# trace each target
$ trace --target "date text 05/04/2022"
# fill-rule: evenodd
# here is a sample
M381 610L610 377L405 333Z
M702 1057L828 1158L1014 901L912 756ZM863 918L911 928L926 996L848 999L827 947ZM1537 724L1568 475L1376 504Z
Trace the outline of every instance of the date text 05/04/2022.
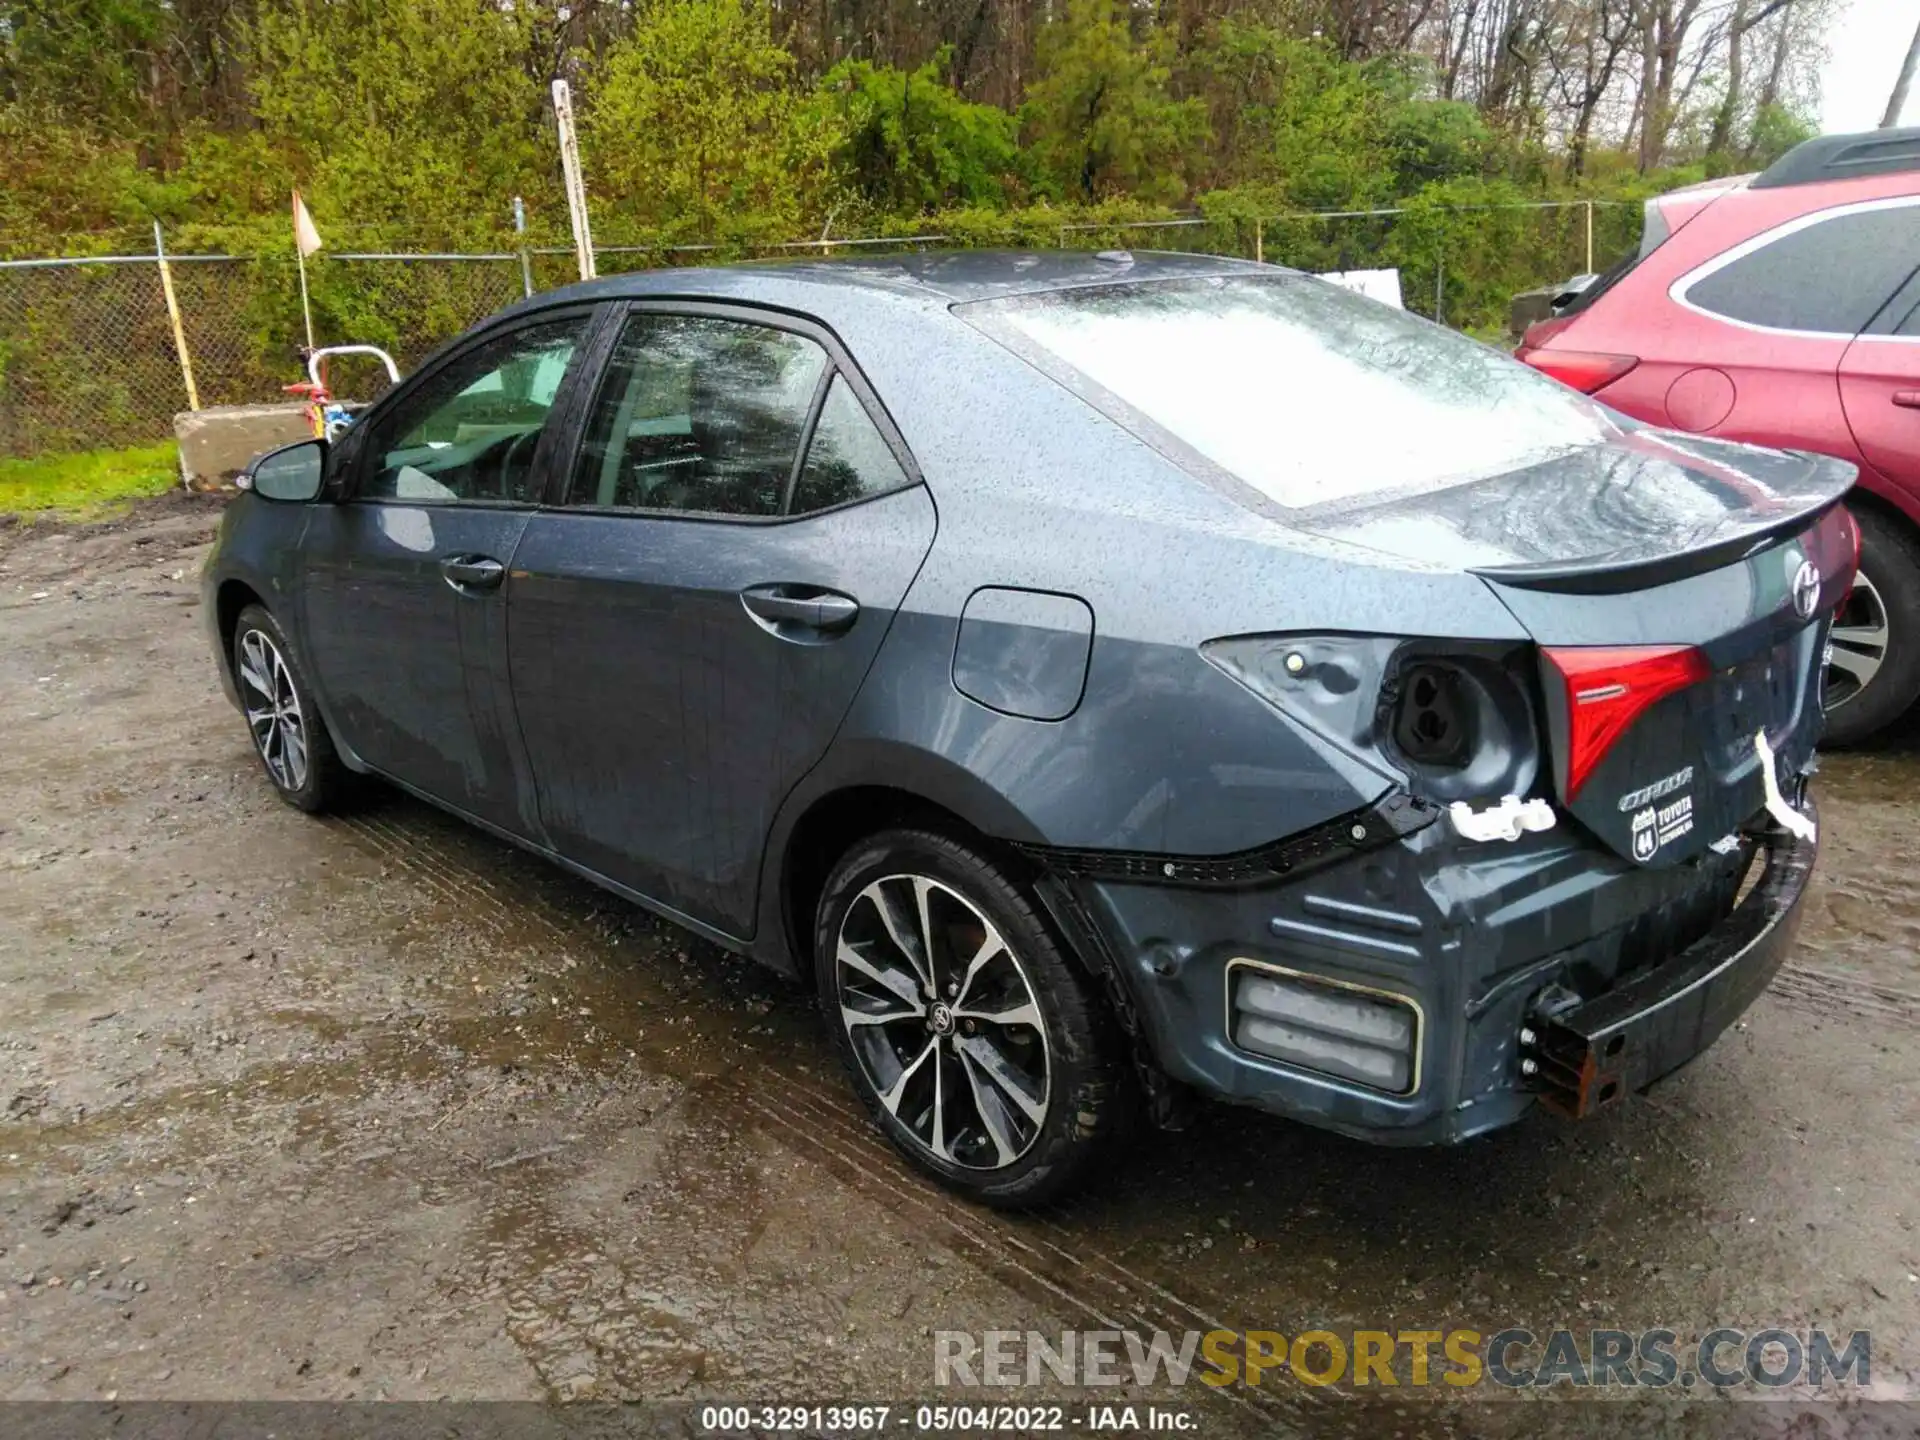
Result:
M1048 1403L1026 1405L972 1404L706 1405L699 1414L701 1432L717 1436L788 1431L815 1434L873 1434L899 1430L921 1433L1011 1433L1082 1431L1088 1433L1150 1432L1191 1433L1198 1427L1192 1411L1161 1405L1099 1404L1074 1407Z

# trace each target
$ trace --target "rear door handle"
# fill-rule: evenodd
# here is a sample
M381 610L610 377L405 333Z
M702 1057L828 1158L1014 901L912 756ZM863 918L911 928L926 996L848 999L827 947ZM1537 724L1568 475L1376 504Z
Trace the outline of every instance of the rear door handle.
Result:
M504 579L505 567L501 562L486 556L466 555L445 558L440 563L441 572L449 584L458 590L469 591L498 589Z
M1907 389L1894 391L1891 402L1898 407L1914 409L1920 409L1920 390Z
M859 615L859 604L851 597L834 592L792 585L762 585L742 591L742 602L749 613L779 633L778 627L795 626L827 634L837 634L849 628Z

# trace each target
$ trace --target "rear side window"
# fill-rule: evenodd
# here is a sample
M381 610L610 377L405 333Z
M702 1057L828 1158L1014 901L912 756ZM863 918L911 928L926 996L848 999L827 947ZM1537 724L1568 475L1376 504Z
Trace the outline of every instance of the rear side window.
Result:
M1602 440L1615 430L1603 408L1489 346L1308 276L1236 276L1067 290L964 307L961 312L1188 469L1224 471L1285 508L1424 490L1511 470Z
M1754 238L1675 283L1675 299L1720 318L1762 328L1851 337L1861 331L1920 262L1920 197L1903 197L1812 214Z
M767 518L780 512L818 385L829 363L822 347L807 337L766 326L705 316L639 314L628 321L609 364L568 497L571 504Z
M809 447L807 458L796 484L790 509L795 514L809 513L899 488L910 482L888 444L843 377L834 376Z

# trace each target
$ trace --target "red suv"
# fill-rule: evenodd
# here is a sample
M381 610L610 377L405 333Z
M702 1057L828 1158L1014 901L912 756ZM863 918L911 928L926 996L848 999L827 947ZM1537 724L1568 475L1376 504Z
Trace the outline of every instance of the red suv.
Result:
M1860 577L1832 632L1827 690L1829 740L1855 742L1900 717L1920 695L1920 127L1815 139L1795 148L1762 173L1683 188L1649 201L1640 248L1527 330L1518 357L1640 420L1671 429L1838 456L1859 466L1859 486L1848 499L1861 524Z

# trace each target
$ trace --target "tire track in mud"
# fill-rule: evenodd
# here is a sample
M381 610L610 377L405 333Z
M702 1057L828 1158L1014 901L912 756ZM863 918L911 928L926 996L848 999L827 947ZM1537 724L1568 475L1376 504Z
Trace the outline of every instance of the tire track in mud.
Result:
M772 1039L751 1033L751 1023L715 1005L713 1019L741 1043L745 1055L719 1076L683 1076L684 1096L743 1117L776 1144L823 1166L843 1183L911 1226L936 1238L982 1272L1057 1314L1069 1327L1171 1332L1242 1329L1232 1297L1203 1291L1183 1292L1150 1277L1076 1234L1067 1210L1008 1217L961 1202L917 1175L872 1124L854 1096L839 1085L794 1075ZM499 843L459 832L431 811L342 816L326 822L343 840L489 935L544 945L572 958L608 960L607 939L587 916L555 902L532 878L514 875L498 854L480 852ZM1797 1011L1902 1027L1920 1026L1920 997L1795 962L1780 970L1768 992ZM1188 1382L1182 1400L1265 1428L1322 1429L1348 1396L1337 1389L1305 1399L1237 1386L1215 1389Z
M682 1100L714 1103L757 1121L755 1127L782 1146L825 1165L836 1177L917 1229L928 1230L997 1281L1055 1311L1072 1328L1124 1329L1139 1332L1232 1329L1224 1296L1179 1294L1075 1237L1058 1210L1011 1219L953 1198L916 1174L872 1125L848 1089L796 1077L784 1066L778 1090L752 1061L709 1079L689 1079ZM323 821L346 842L488 933L546 940L559 947L599 949L599 941L582 919L559 909L530 885L476 868L492 858L460 854L460 838L438 830L438 816L345 815ZM1303 1408L1269 1392L1188 1384L1185 1396L1265 1426L1303 1424ZM749 1053L777 1059L764 1037L741 1036Z
M1828 1016L1864 1019L1920 1029L1920 994L1902 992L1864 979L1789 961L1776 975L1766 993L1794 1008Z
M1176 1337L1188 1330L1236 1329L1217 1315L1218 1299L1194 1302L1140 1276L1098 1248L1070 1249L1071 1232L1044 1212L1014 1220L955 1199L917 1175L858 1111L855 1101L792 1088L775 1097L733 1075L713 1084L732 1090L734 1102L761 1115L774 1136L807 1135L806 1153L828 1165L841 1179L900 1217L912 1221L1012 1289L1059 1310L1070 1329L1129 1330L1147 1337L1160 1330ZM1268 1426L1284 1424L1306 1430L1307 1406L1242 1386L1212 1388L1190 1383L1181 1392L1188 1399L1211 1403Z
M348 814L324 817L322 821L355 848L420 886L439 903L457 912L461 919L499 936L530 931L563 947L576 946L593 937L583 919L558 910L543 896L513 881L483 874L475 865L443 848L452 837L437 833L432 823L405 823L381 814ZM575 959L570 948L561 949L562 957Z

